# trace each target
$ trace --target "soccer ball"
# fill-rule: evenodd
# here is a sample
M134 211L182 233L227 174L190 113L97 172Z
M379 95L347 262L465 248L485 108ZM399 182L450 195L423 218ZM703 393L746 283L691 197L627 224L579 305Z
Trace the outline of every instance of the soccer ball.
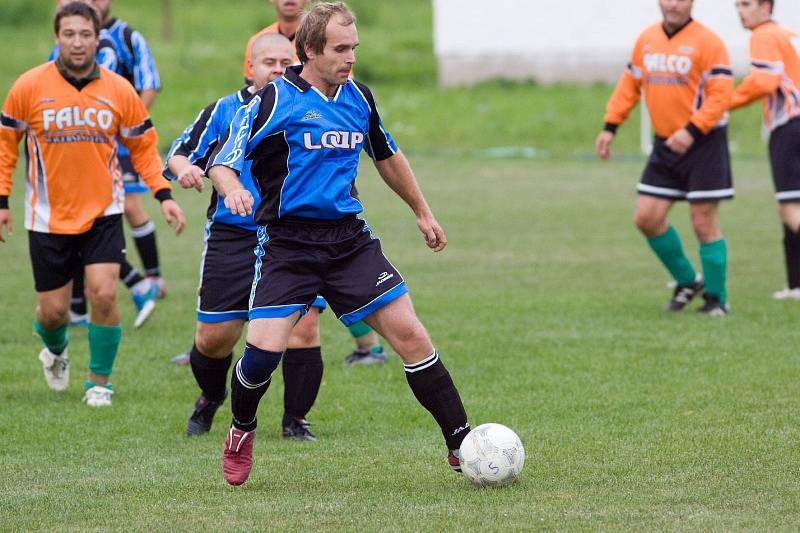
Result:
M474 428L465 438L460 447L460 465L465 476L473 483L479 486L498 486L508 484L516 480L523 468L525 457L525 452L521 441L514 431L503 425L495 423L487 423Z

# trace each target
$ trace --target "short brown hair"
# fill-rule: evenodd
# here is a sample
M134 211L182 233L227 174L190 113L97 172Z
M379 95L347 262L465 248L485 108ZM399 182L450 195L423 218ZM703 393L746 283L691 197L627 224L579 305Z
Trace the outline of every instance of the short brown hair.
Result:
M80 16L92 22L95 31L95 35L99 35L100 27L100 22L97 14L94 8L83 2L76 1L63 6L56 14L54 20L54 31L57 36L59 32L61 19L71 16Z
M348 26L356 22L356 17L344 2L323 2L314 6L312 10L307 13L296 33L295 39L297 56L301 63L305 63L309 60L304 49L307 44L314 53L322 53L327 42L326 35L326 28L332 17L339 15L342 19L341 26Z

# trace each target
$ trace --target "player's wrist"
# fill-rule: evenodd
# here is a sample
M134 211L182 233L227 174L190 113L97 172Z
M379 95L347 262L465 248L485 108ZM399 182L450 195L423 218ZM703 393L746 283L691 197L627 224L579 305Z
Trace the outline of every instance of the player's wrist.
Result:
M9 196L5 195L0 195L0 209L9 209Z
M168 189L161 189L155 193L155 198L161 203L168 200L173 200L173 198L170 190Z
M702 131L694 124L690 121L685 128L690 135L691 135L694 140L696 140L704 135Z
M612 134L616 134L619 124L614 124L609 122L605 122L604 125L603 130L608 132Z

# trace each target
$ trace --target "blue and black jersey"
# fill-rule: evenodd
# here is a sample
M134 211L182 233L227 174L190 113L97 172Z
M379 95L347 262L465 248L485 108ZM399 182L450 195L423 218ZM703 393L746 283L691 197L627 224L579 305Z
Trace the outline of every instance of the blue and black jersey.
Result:
M207 166L224 165L243 175L248 163L252 163L250 171L261 192L261 203L255 211L255 222L260 225L285 217L321 220L335 220L360 213L363 209L354 189L360 154L362 148L375 160L387 159L399 150L383 126L372 94L366 86L351 79L339 88L333 97L328 97L300 77L302 66L289 68L283 77L273 81L255 95L248 105L239 109L230 126L227 139L214 152Z
M112 43L116 52L118 64L116 72L126 78L139 93L147 89L160 90L161 86L158 72L149 47L143 36L137 31L133 30L127 23L121 20L112 18L103 27Z
M107 30L101 28L99 35L99 43L96 54L96 60L98 64L114 72L118 73L118 59L114 44ZM60 47L57 43L52 50L50 55L47 61L54 61L59 55L60 51Z
M253 96L246 87L218 100L202 110L192 124L187 127L179 138L174 141L167 156L167 160L176 155L184 156L193 164L205 169L209 157L218 144L227 134L234 117L239 108L250 101ZM245 217L232 214L214 188L207 215L210 220L253 231L258 229L252 214ZM253 195L257 207L261 196L259 188L251 176L249 171L251 162L249 161L244 165L240 178L242 183ZM165 165L163 175L172 181L177 178Z

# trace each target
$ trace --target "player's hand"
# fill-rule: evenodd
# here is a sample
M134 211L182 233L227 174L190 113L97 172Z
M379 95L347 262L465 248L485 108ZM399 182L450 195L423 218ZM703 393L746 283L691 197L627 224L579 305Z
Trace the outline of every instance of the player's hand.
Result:
M675 132L665 141L665 145L676 154L683 155L690 149L694 142L694 138L686 128L681 128Z
M174 226L175 235L178 235L182 232L186 225L186 220L182 210L175 200L169 199L170 200L165 200L160 204L162 213L165 219L170 226Z
M0 242L5 242L6 238L10 237L12 233L12 217L9 209L0 209ZM6 234L7 234L5 238L3 236L3 228L5 227Z
M203 180L204 173L203 169L195 165L189 165L178 176L178 181L183 189L195 188L198 192L202 192L204 188L204 178Z
M596 140L595 148L597 156L602 160L609 160L611 157L610 147L616 134L606 130L601 131Z
M252 213L252 207L254 204L254 199L252 195L248 190L241 188L228 192L224 200L224 204L233 214L237 214L244 217Z
M427 245L430 248L435 252L438 252L444 249L447 244L447 240L443 230L431 213L417 217L417 223L418 227L423 234Z

